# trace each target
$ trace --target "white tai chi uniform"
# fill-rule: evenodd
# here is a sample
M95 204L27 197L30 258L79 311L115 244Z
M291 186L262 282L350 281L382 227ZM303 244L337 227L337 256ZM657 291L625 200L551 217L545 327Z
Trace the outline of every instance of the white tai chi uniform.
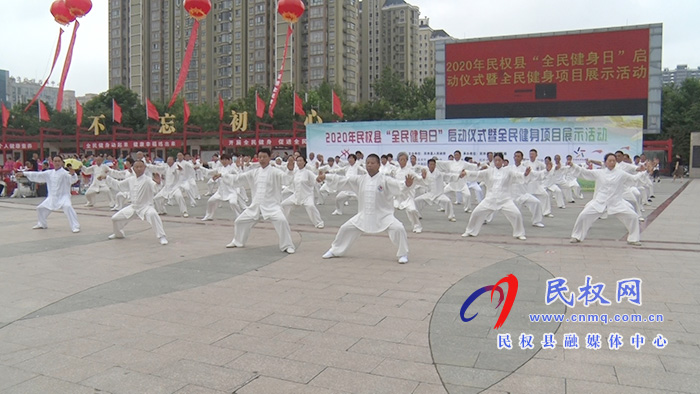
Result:
M112 187L110 183L107 183L110 188L115 195L116 203L111 210L116 211L123 209L126 203L129 199L129 191L121 191ZM124 180L130 177L135 176L132 169L124 170L116 170L110 169L108 173L109 177L113 178L117 180Z
M332 214L342 215L343 206L351 199L358 199L355 193L351 191L344 190L339 192L336 196L336 209ZM344 168L345 172L345 176L351 176L362 175L366 174L366 170L356 161L354 165L348 165Z
M551 199L544 186L544 179L546 176L546 165L542 162L536 159L534 162L527 160L523 160L520 164L531 168L531 173L526 180L525 185L527 192L535 197L541 202L542 214L544 216L552 215L551 206Z
M455 217L453 204L451 199L444 194L444 188L445 182L451 182L460 175L452 174L448 175L436 169L432 172L427 170L426 178L419 178L429 191L415 198L416 207L420 212L426 204L431 205L438 204L446 208L448 219L454 219Z
M72 175L63 168L54 170L50 170L39 172L32 171L22 173L29 181L37 183L46 183L48 192L45 200L37 207L38 221L36 228L47 228L47 217L53 211L62 209L67 216L71 230L76 233L80 230L77 215L71 204L71 185L78 181L77 175Z
M509 167L505 167L497 168L493 166L487 169L474 172L469 170L467 173L467 179L482 182L486 185L488 191L485 197L477 206L471 214L467 227L463 236L477 236L486 218L491 214L497 211L501 211L510 223L513 229L513 237L524 237L525 233L523 222L522 215L515 204L512 197L511 186L516 183L520 184L524 183L524 174Z
M137 217L148 222L155 232L157 238L162 239L166 236L164 231L162 222L153 204L157 183L143 173L140 177L132 176L120 181L110 178L105 179L108 185L115 189L129 193L131 204L120 210L112 216L113 228L115 238L124 238L123 229L128 222Z
M295 170L292 184L293 194L285 199L281 204L284 214L288 219L292 206L304 206L311 222L316 228L323 228L324 224L319 212L315 205L314 198L314 186L316 183L316 176L307 164L304 168Z
M234 237L231 243L231 247L243 247L246 243L252 228L260 219L269 220L273 225L279 237L279 246L281 251L288 251L294 248L289 225L280 205L281 195L283 186L292 182L293 172L280 170L269 165L264 168L258 166L247 171L237 174L222 174L222 179L234 186L241 183L248 185L251 190L252 197L250 206L243 211L235 221Z
M167 213L165 207L165 202L171 199L175 199L182 215L187 214L187 207L181 190L179 186L181 182L181 172L184 170L180 170L176 162L171 166L167 164L149 167L154 171L164 176L164 187L158 192L154 198L154 202L156 209L159 214L163 214Z
M527 187L528 183L535 182L539 182L536 180L532 180L528 178L523 183L515 182L511 184L512 199L517 207L524 206L528 208L532 215L532 222L533 226L540 226L543 218L543 205L540 199L528 192ZM527 168L522 162L519 166L514 163L508 166L512 171L520 172L523 176ZM534 177L538 176L531 173Z
M234 213L236 219L245 208L240 197L239 199L237 188L220 180L214 181L214 182L219 184L217 191L208 199L206 213L202 220L213 220L215 212L221 202L228 202L230 207ZM238 170L237 166L231 164L227 166L219 166L218 173L237 174Z
M455 195L454 203L461 204L464 199L465 211L470 210L471 204L471 194L466 178L459 178L449 183L444 189L444 194L450 197L453 192ZM436 163L438 169L446 173L453 174L459 174L462 170L475 171L479 168L476 164L463 161L448 161L438 160Z
M394 200L394 208L400 210L405 210L409 221L411 224L413 233L422 233L422 226L420 220L420 214L416 208L415 199L415 189L412 184L412 187L406 188L404 192L396 196ZM404 181L407 176L411 176L415 179L416 175L411 167L407 165L402 168L399 165L393 173L392 176L400 182Z
M215 161L211 161L207 164L209 165L209 170L207 171L203 168L199 169L203 172L203 175L209 175L213 173L218 173L223 166L220 160ZM210 178L207 182L207 191L206 196L210 196L214 194L220 182L214 180ZM235 164L232 166L236 167Z
M180 176L180 181L179 186L181 189L184 197L188 197L191 206L194 207L196 206L196 200L201 198L196 182L195 177L195 165L191 161L183 160L176 163L183 168L182 174Z
M333 242L329 251L334 256L343 256L347 250L362 233L376 234L386 230L393 244L398 246L397 257L407 256L409 251L406 231L403 225L394 215L393 198L404 192L406 184L377 172L373 177L368 174L348 177L333 175L327 175L326 180L334 188L341 190L350 190L356 193L358 200L358 213L341 226Z
M626 189L645 173L631 175L616 166L612 171L606 168L594 170L585 169L577 166L573 167L575 175L596 182L595 192L592 200L587 203L575 222L571 237L576 240L583 241L592 224L604 213L615 216L624 224L628 231L627 242L638 242L640 238L640 231L638 217L631 204L624 200L623 195Z
M81 174L92 175L92 181L85 195L87 202L86 206L90 207L94 206L96 195L102 192L106 192L110 202L110 207L113 207L116 203L113 193L107 185L104 179L100 180L99 177L108 175L110 167L103 163L100 165L93 164L92 166L86 167L81 170Z

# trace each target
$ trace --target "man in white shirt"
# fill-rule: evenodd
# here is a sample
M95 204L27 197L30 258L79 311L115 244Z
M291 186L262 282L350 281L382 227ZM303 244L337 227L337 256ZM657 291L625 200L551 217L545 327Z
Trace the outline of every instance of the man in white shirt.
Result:
M128 222L137 217L148 222L154 230L161 245L167 245L168 243L162 222L153 204L154 195L156 194L156 184L160 182L160 177L157 173L154 180L144 174L146 167L145 163L141 160L137 160L134 164L133 169L134 175L120 181L110 178L103 178L110 187L119 190L128 192L131 200L131 204L115 213L112 217L113 228L114 232L107 238L112 239L119 239L125 237L123 229Z
M213 179L221 177L223 181L235 186L242 183L248 184L252 195L250 206L239 215L235 221L234 238L226 247L231 248L244 247L247 241L253 226L261 219L271 221L278 235L280 250L291 254L295 252L294 245L292 240L290 227L281 207L281 195L283 186L289 184L293 180L294 160L289 160L287 172L270 166L270 149L263 148L259 150L258 155L259 166L238 174L216 174Z
M362 233L376 234L387 230L391 240L398 248L397 254L399 264L408 263L408 245L406 231L402 223L395 218L394 213L393 198L412 186L413 182L413 176L407 176L404 183L379 173L380 159L376 154L369 154L366 160L366 166L367 174L348 177L320 174L316 180L320 182L326 180L334 186L341 190L352 190L357 194L358 202L358 213L341 226L330 248L322 257L326 259L342 256Z
M73 169L65 170L63 159L59 156L55 156L53 159L54 170L18 172L15 175L19 177L24 176L31 182L47 184L47 197L37 208L38 222L32 229L47 229L47 218L52 211L62 209L68 218L69 224L73 233L78 233L80 229L76 213L71 204L71 185L77 182L78 178Z
M206 212L204 217L200 220L205 221L212 221L215 213L220 203L227 202L234 213L234 217L238 217L245 207L238 195L237 188L233 187L227 183L220 180L213 180L214 183L218 183L219 185L215 193L208 199ZM229 173L232 174L236 174L239 172L237 166L233 165L231 156L227 154L222 154L221 157L220 164L215 171L219 174Z
M88 167L84 167L81 171L81 174L92 175L93 179L85 195L87 200L86 207L93 207L95 203L96 195L102 192L105 192L110 202L110 207L115 207L116 202L111 190L107 185L103 177L101 181L99 178L107 175L110 169L104 162L103 156L96 156L93 165Z

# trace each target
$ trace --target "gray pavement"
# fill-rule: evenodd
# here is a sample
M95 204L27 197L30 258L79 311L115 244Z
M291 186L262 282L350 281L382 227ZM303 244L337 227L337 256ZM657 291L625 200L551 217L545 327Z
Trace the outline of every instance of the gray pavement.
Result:
M624 226L614 218L596 222L584 244L568 244L573 222L591 193L545 221L546 228L526 227L527 241L513 240L508 223L498 214L477 238L460 238L469 216L458 207L456 224L429 206L423 213L423 234L409 234L410 263L397 265L394 248L386 235L362 236L343 259L321 260L339 226L357 210L352 202L343 216L332 216L333 196L320 209L327 228L314 229L302 208L294 209L290 218L297 254L280 253L272 226L264 222L254 228L249 244L243 249L225 249L233 234L232 213L225 207L218 209L216 221L203 223L204 200L190 210L190 219L172 214L163 218L170 245L160 247L147 223L132 221L126 228L127 239L107 241L112 228L104 199L93 209L83 208L84 196L73 196L83 231L73 235L62 212L52 213L47 230L30 230L36 219L34 207L41 199L0 199L0 393L427 393L516 392L591 393L700 392L700 211L697 206L700 182L683 183L666 180L656 185L656 197L646 209L641 248L626 245ZM584 285L586 274L606 286L603 293L613 304L567 307L559 301L545 304L546 280L557 277L566 278L572 290ZM512 273L519 279L517 296L504 326L497 330L493 327L503 306L496 309L487 292L471 305L467 314L479 313L473 321L462 322L459 308L471 293ZM528 315L537 313L590 314L663 314L663 323L531 323ZM615 281L631 277L643 279L641 306L615 301ZM598 332L604 338L601 350L586 349L585 335ZM612 332L624 337L620 350L609 350L606 340ZM563 349L565 333L580 337L580 349ZM533 334L533 349L520 350L518 335ZM498 349L498 335L511 334L513 349ZM646 344L636 350L629 340L636 333L646 336ZM542 349L544 333L553 333L556 349ZM669 343L659 350L651 342L660 333ZM395 215L407 224L404 212Z

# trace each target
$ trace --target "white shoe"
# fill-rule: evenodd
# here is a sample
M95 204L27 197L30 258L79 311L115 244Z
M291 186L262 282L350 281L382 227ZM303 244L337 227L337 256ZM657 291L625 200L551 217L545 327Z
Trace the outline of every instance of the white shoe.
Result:
M469 208L465 208L464 211L466 213L470 213L471 211L471 209Z
M182 217L187 218L189 217L189 214L186 212L182 214Z
M345 201L344 204L344 206L349 206L349 202L347 201Z
M542 228L545 227L543 223L539 222L538 223L534 223L533 226L534 227Z
M544 216L550 218L552 218L555 216L551 213L548 214ZM563 207L562 208L563 210Z
M48 227L44 227L38 224L34 226L33 225L32 229L45 229Z
M167 241L166 237L161 237L160 240L160 244L163 245L167 245L168 243L168 239Z
M516 237L518 240L524 240L528 239L524 236L520 236Z
M323 223L320 224L316 226L315 227L319 229L323 229L325 227Z
M641 243L637 241L638 242L628 242L629 245L636 246L641 246Z
M408 256L401 256L400 258L399 256L398 263L400 264L404 264L408 263Z
M118 207L114 206L109 209L112 211L118 211L119 209Z
M332 215L342 215L342 212L337 209L335 209L332 213Z
M239 247L233 242L235 241L230 242L230 243L226 245L226 248L235 248Z
M418 228L414 228L413 231L415 233L422 233L422 227L416 227Z
M88 207L93 207L94 205L90 203L87 203L83 206L90 208Z
M570 243L580 243L581 241L579 239L575 238L571 238Z
M121 230L119 234L112 234L108 236L108 239L112 240L113 239L120 239L125 237L123 230L122 232Z
M209 217L206 216L202 218L201 221L213 221L213 219Z
M290 254L294 254L295 253L295 249L292 247L290 247L286 249L286 253Z
M79 233L80 231L80 229L78 228L72 229L72 232L75 233Z
M445 209L443 208L439 208L438 207L437 212L445 212Z
M645 222L645 218L641 216L637 219L641 222Z
M473 237L477 236L470 233L464 232L466 233L464 233L460 236L465 237Z
M332 250L328 250L327 252L322 255L323 260L324 259L328 259L336 257L331 251Z
M452 217L447 219L451 222L456 222L456 218Z

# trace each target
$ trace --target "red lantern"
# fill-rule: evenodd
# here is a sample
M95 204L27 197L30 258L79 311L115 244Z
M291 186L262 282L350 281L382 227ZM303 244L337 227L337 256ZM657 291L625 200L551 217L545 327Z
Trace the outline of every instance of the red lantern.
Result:
M304 3L300 0L280 0L278 4L278 12L283 18L285 20L290 23L296 23L305 11Z
M74 17L79 18L87 14L92 8L92 4L91 0L65 0L66 6L70 12Z
M65 0L56 0L51 4L50 11L54 18L56 22L62 25L67 25L75 20L75 16L72 15L69 10L64 1Z
M183 6L188 13L194 18L199 21L205 18L211 9L211 0L185 0Z

